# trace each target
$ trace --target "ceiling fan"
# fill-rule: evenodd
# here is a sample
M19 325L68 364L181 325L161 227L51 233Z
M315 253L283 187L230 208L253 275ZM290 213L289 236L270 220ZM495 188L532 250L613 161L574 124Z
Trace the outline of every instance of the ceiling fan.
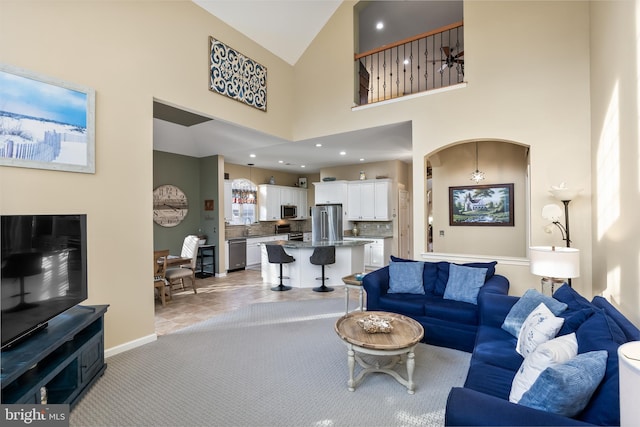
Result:
M464 59L460 58L464 56L464 51L460 51L460 52L454 55L455 47L450 49L447 45L440 48L440 49L445 59L438 60L444 63L442 65L438 71L442 74L446 68L451 68L455 66L460 74L464 77Z

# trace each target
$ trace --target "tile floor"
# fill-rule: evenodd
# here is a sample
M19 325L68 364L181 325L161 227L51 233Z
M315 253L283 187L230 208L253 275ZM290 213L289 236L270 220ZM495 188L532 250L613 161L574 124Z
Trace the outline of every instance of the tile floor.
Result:
M164 308L157 297L155 305L155 326L157 335L164 335L198 322L205 320L215 315L230 311L252 303L260 302L291 301L326 298L345 298L345 290L343 286L332 286L336 290L326 293L313 292L311 288L294 288L285 292L270 291L274 285L262 283L260 271L254 270L245 270L228 273L226 277L213 277L201 279L196 279L197 295L188 285L185 290L175 289L172 294L173 298ZM350 289L350 306L357 301L357 291Z

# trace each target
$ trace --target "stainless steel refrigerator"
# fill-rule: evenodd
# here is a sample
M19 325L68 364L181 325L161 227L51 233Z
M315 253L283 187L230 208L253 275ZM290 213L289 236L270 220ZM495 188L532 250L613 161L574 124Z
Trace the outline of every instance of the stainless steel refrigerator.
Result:
M326 205L318 205L312 208L311 214L312 218L312 242L335 242L343 240L342 207L340 204L328 204Z

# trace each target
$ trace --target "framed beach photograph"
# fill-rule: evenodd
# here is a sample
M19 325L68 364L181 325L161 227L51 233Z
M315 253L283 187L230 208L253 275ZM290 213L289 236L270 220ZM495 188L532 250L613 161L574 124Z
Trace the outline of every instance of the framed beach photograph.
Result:
M95 93L93 89L38 74L5 64L0 64L0 166L8 166L88 173L95 173Z
M451 226L514 226L513 184L495 184L493 185L480 185L449 187L449 209Z

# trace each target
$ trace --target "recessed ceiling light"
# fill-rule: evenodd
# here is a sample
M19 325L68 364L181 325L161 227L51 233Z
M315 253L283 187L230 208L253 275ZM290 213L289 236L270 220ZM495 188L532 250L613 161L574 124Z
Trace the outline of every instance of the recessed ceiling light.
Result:
M359 161L361 161L361 162L365 160L364 158L360 158Z
M343 156L347 154L346 153L345 151L341 151L339 154Z
M381 21L376 24L376 29L378 30L382 30L384 27L384 25L382 21Z
M315 146L318 147L322 147L322 144L320 143L316 143Z
M409 60L407 59L405 59L404 62L405 65L409 64Z
M279 161L277 162L281 164L285 162L283 160L279 160Z
M251 159L252 158L255 158L257 156L254 154L250 154Z
M305 165L301 165L301 168L305 168L307 166Z

